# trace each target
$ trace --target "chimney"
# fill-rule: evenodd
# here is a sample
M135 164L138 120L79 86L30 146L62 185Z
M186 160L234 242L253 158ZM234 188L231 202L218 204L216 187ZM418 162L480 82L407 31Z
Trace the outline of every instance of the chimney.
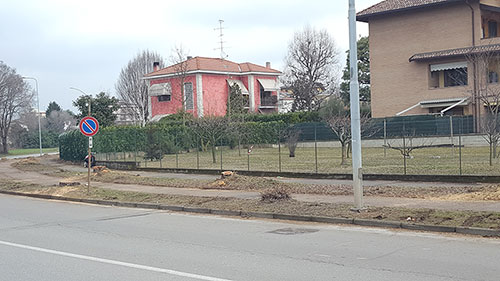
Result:
M187 60L192 59L194 57L190 56L187 56Z
M270 69L271 67L271 63L270 62L266 62L266 68Z
M153 71L158 71L159 69L159 67L160 63L158 62L153 62Z

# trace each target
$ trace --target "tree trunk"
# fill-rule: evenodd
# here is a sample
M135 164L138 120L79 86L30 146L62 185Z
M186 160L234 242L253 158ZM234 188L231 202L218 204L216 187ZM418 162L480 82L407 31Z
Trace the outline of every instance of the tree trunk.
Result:
M341 164L340 164L341 166L346 165L346 149L347 151L346 143L341 143L341 149L342 155Z
M489 165L492 166L492 161L493 155L492 157L493 149L492 151L493 143L494 142L490 141L489 146Z
M5 136L6 137L2 137L2 154L8 154L8 148L7 137Z
M497 150L498 142L494 142L493 147L493 158L497 158Z
M216 163L216 149L215 151L216 146L214 145L212 145L212 157L213 163Z

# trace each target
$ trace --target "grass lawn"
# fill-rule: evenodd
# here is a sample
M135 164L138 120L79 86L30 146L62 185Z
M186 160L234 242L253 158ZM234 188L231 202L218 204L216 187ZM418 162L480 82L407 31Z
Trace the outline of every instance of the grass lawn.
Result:
M264 148L254 147L250 155L248 155L246 149L241 149L240 155L237 149L222 148L222 170L243 170L270 171L324 173L351 173L352 169L350 158L345 166L341 166L341 153L340 148L332 147L318 147L316 154L314 148L297 147L295 157L289 157L287 148L283 146L279 152L279 148ZM489 165L488 147L462 147L461 152L461 158L459 148L429 148L413 150L411 157L406 159L406 174L436 174L460 175L460 164L463 175L500 175L500 162L498 158L493 160L493 166ZM185 152L177 154L166 154L161 161L145 161L142 157L143 153L125 153L121 152L96 155L98 160L137 161L143 167L184 168L221 169L221 150L217 149L216 163L212 163L212 157L210 151L200 152ZM384 157L384 148L375 148L371 147L362 149L363 157L363 165L364 173L383 174L404 174L404 159L398 150L386 149Z
M36 154L40 152L40 149L38 148L31 148L29 149L13 149L9 150L7 155L23 155ZM43 148L43 153L47 153L58 152L58 147L54 147L56 148ZM6 154L0 154L0 156L6 156Z

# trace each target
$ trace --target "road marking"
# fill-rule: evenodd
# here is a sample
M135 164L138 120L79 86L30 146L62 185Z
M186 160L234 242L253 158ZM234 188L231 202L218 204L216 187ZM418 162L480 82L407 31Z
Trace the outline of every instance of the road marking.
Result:
M232 281L232 280L200 275L184 272L173 270L154 267L136 264L101 258L71 253L53 250L42 248L19 244L4 241L0 241L0 244L3 245L25 249L57 255L62 256L91 261L121 266L149 271L162 273L195 279L201 280L214 281Z

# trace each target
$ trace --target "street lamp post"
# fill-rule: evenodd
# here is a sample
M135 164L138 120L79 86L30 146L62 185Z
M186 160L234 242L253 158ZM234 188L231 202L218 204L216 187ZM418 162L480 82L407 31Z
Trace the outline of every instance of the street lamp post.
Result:
M44 155L43 154L42 147L41 125L41 120L40 105L39 98L38 83L37 79L33 77L21 77L24 79L28 79L33 80L35 81L37 98L37 110L38 120L39 138L39 142L40 156Z
M357 60L356 22L355 0L349 0L349 39L350 50L349 54L350 62L350 98L351 120L352 144L353 187L354 195L354 201L355 205L354 210L359 210L363 209L363 181L361 149L360 117L359 102L359 89Z

